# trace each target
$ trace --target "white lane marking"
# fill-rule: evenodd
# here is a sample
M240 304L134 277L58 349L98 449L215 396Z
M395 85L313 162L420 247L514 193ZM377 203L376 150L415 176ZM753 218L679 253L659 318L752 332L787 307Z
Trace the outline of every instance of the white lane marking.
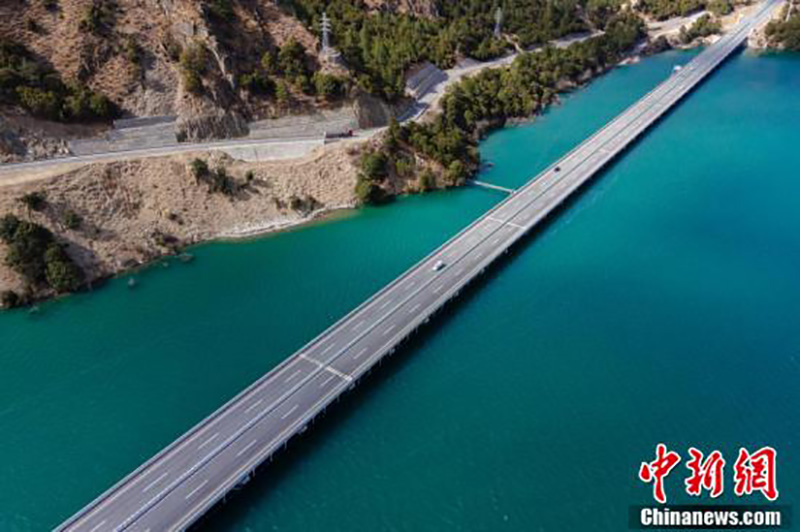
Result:
M406 289L410 289L414 287L416 283L416 281L412 279L411 281L407 283L406 288Z
M358 359L359 358L365 354L368 348L364 347L358 353L354 355L354 359Z
M335 347L335 343L331 343L331 345L330 345L322 351L322 355L324 355L329 352L329 351Z
M366 320L360 320L352 329L352 331L356 331L360 328L365 324Z
M258 439L255 439L237 453L237 457L240 457L257 443Z
M503 221L490 216L485 219L498 223L503 224L505 224L505 222Z
M524 230L526 228L522 226L514 223L512 222L507 222L507 225L520 229Z
M281 420L285 420L286 419L299 408L299 404L295 404L293 407L281 416Z
M199 492L209 481L210 480L206 479L200 484L190 492L186 495L185 499L188 500Z
M386 336L390 333L396 328L396 324L394 324L390 326L382 333L382 336Z
M263 398L260 399L256 401L245 410L245 413L249 413L250 412L263 402Z
M299 369L298 369L285 379L284 383L287 383L294 379L297 376L303 371Z
M352 381L353 380L352 376L351 376L340 371L328 365L325 369L334 375L348 382Z
M91 528L89 532L95 532L99 530L99 529L108 521L104 520L92 528Z
M148 491L167 476L169 472L164 472L163 474L149 484L143 488L142 493L144 493Z
M322 382L321 382L319 386L320 388L324 388L329 382L335 378L335 375L331 374L329 377Z
M494 239L491 243L491 245L495 245L499 242L500 238L498 237Z
M423 304L419 303L414 306L414 307L410 309L408 313L410 314L414 314L421 306Z
M216 432L216 433L207 439L197 447L197 450L200 450L213 441L219 436L219 432Z
M444 288L444 284L441 284L435 288L433 292L436 294L437 294Z
M476 258L478 259L482 258L485 252L483 251L485 250L482 250L477 253Z
M384 302L383 304L379 309L379 310L383 310L385 308L390 304L392 303L392 299L391 298Z

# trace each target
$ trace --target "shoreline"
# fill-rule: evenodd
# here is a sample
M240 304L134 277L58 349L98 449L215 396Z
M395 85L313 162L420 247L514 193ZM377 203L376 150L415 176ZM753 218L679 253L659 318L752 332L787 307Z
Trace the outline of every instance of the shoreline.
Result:
M298 210L281 207L269 214L262 209L254 209L252 204L245 204L245 213L239 212L238 221L228 216L224 219L214 203L205 204L206 218L223 225L232 224L216 232L207 230L211 224L206 225L202 217L191 221L194 229L188 228L184 235L176 234L176 244L165 246L154 246L149 242L148 231L161 231L161 227L151 224L137 230L132 223L118 228L118 234L127 234L110 252L106 251L105 263L98 262L98 257L94 256L94 263L82 264L86 277L85 288L79 291L91 290L109 279L122 276L157 263L161 259L178 255L186 249L196 246L214 242L235 242L259 239L281 232L299 229L314 223L334 218L339 213L351 212L360 207L353 196L344 201L332 201L323 198L321 207L302 215ZM647 45L653 43L653 31L649 30L646 38L616 63L587 74L580 82L563 86L550 104L540 111L545 112L550 105L559 105L563 103L560 96L577 91L616 68L636 64L644 58L670 50L691 50L707 44L707 39L698 39L684 46L672 46L666 50L659 49L647 54ZM510 118L490 124L480 133L481 140L493 132L508 127L517 127L534 123L539 112L532 116ZM25 294L25 306L62 296L48 289ZM351 168L344 170L355 178L356 171L353 154L370 143L371 138L367 138L349 150ZM331 157L330 147L324 147L309 158L318 162ZM742 11L754 8L756 4L741 8L726 18L734 20L741 16ZM237 161L234 166L265 170L263 166ZM65 181L72 179L80 170L73 170L60 178ZM320 182L318 174L316 187L323 185L322 189L331 186ZM484 68L505 68L506 63ZM722 36L730 30L730 25L725 25ZM395 190L394 196L402 195L404 190ZM138 248L138 253L131 253L131 246ZM7 288L15 291L20 289L12 285ZM288 167L298 161L286 161ZM92 253L96 252L94 245L89 244ZM748 48L763 50L752 46L748 42ZM297 194L302 197L301 187ZM267 164L266 169L274 168ZM159 207L164 210L169 206ZM676 33L681 29L677 26Z

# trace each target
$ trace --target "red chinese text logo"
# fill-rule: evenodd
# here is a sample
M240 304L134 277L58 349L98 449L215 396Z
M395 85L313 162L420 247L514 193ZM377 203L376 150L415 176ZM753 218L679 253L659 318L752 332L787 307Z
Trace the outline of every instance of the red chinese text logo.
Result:
M672 451L667 452L665 444L657 444L656 459L649 463L643 462L640 467L639 474L639 479L646 483L653 482L653 490L654 498L661 503L666 503L666 496L664 488L664 480L673 468L677 466L681 459L679 455Z
M739 497L748 496L758 491L770 501L776 500L779 495L776 483L776 466L777 452L771 447L766 446L752 453L741 447L734 468L734 494ZM688 451L690 458L685 465L691 474L684 480L685 490L688 495L698 497L702 495L703 491L707 491L711 498L718 498L724 491L724 471L726 462L721 452L716 450L706 455L695 447L690 447ZM668 450L665 444L660 443L656 447L656 458L651 462L642 462L637 475L642 482L653 484L653 496L657 502L665 504L667 500L664 480L681 461L681 457L678 453Z
M776 484L776 462L777 452L772 447L764 447L751 454L744 448L740 449L738 458L734 466L735 476L735 482L734 491L737 496L749 495L756 491L760 491L768 500L773 501L777 499L779 495Z

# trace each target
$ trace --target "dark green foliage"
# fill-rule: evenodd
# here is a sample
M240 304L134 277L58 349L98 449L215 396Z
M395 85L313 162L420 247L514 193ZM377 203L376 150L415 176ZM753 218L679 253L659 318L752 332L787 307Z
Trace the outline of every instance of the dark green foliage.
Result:
M698 38L704 37L721 32L721 26L720 22L714 19L710 15L706 14L697 19L697 20L690 28L682 27L680 33L680 38L683 43L687 44Z
M281 80L276 84L275 92L276 98L279 104L284 105L288 105L292 101L292 97L291 92L288 86L285 81Z
M208 14L213 18L219 21L225 21L225 22L233 20L234 16L233 6L230 0L210 0L206 5Z
M254 72L240 76L239 82L241 87L252 94L259 95L270 95L274 93L275 89L275 83L265 74L257 70Z
M301 76L308 76L312 73L309 68L309 59L302 44L292 38L281 47L277 55L277 63L281 73L290 80L295 80Z
M83 281L83 272L72 260L67 254L62 245L55 243L51 243L47 248L44 259L45 263L45 274L47 282L51 288L60 293L75 291L80 287Z
M453 87L442 100L442 113L432 121L424 124L410 123L396 132L387 133L387 147L405 142L416 152L437 162L446 169L446 179L451 186L459 184L478 167L479 160L476 145L480 125L501 125L507 118L531 116L553 100L560 80L569 80L577 83L587 71L596 71L614 64L644 35L643 23L638 17L629 14L616 16L608 22L605 34L571 46L565 49L547 48L539 52L520 55L509 68L490 69L465 79Z
M85 8L83 15L79 23L79 29L83 32L98 35L108 31L114 25L115 19L115 9L114 2L106 0L93 0L93 2Z
M190 164L191 171L197 182L199 182L206 177L209 173L209 169L208 165L206 161L198 158L195 158Z
M191 171L195 179L198 184L203 183L207 184L210 193L221 193L225 195L233 196L242 188L233 178L228 175L226 167L220 166L211 172L207 163L201 159L194 159L190 164Z
M82 218L79 214L72 210L67 210L64 215L64 226L71 230L76 230L80 228L83 222Z
M376 205L386 201L387 196L384 190L376 183L363 175L359 175L356 186L356 195L360 203L370 205Z
M343 54L359 85L367 91L391 101L403 96L406 71L417 62L430 61L445 69L454 65L460 55L483 60L501 56L511 50L507 39L493 37L495 9L502 5L504 12L503 32L513 36L525 47L546 42L573 32L588 30L581 11L587 11L592 22L601 26L618 10L619 0L502 0L498 2L470 0L435 2L439 17L432 19L383 12L374 14L362 0L288 0L284 3L310 28L318 32L323 10L332 18L336 46Z
M420 174L419 179L419 187L421 191L426 192L436 187L436 178L433 172L427 169Z
M388 173L388 159L384 153L375 151L377 152L367 152L362 155L360 163L363 174L369 179L375 181L387 177Z
M47 205L47 201L45 192L35 191L26 194L19 198L20 202L25 205L29 212L34 211L39 212L45 209Z
M315 91L318 96L327 100L332 101L341 98L344 94L344 90L345 84L344 80L337 76L320 72L316 72L313 76L313 80Z
M663 20L674 17L681 16L686 16L705 8L707 3L706 0L641 0L638 5L639 10L651 16L657 20Z
M239 190L239 187L235 180L228 175L225 167L219 166L214 173L209 174L209 192L216 193L221 193L225 195L232 196Z
M766 31L767 36L772 40L784 46L787 50L800 51L800 11L795 11L788 20L774 21L770 22L767 26Z
M194 42L183 50L180 56L180 64L183 83L186 90L191 93L198 94L202 93L203 89L202 79L207 71L208 63L208 54L207 50L203 44L199 42Z
M144 58L144 52L134 36L129 36L125 39L123 50L128 61L133 65L140 66Z
M622 2L621 0L587 0L585 10L588 18L595 27L600 29L604 28L609 21L618 13Z
M15 292L11 290L4 290L0 295L0 304L3 308L10 309L15 308L21 305L22 301L19 295Z
M277 55L275 51L269 50L263 54L260 62L262 70L267 74L277 74L279 70L278 65L278 60Z
M13 42L0 40L0 103L19 105L37 117L57 121L108 121L118 116L118 108L107 98L78 83L65 85L56 72L41 62L25 47Z
M711 0L708 5L708 9L716 16L724 16L730 14L734 8L731 0Z
M71 291L79 288L83 280L83 273L57 241L49 230L37 224L19 219L12 215L7 215L0 220L0 238L9 246L5 261L31 285L46 285L59 292Z

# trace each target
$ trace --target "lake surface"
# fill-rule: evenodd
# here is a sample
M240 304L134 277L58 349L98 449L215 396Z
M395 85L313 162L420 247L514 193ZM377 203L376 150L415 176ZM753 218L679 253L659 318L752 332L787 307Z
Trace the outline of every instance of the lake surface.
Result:
M629 505L652 503L651 488L635 479L640 462L651 460L660 441L685 456L688 446L722 450L728 462L725 500L732 503L732 465L739 447L775 446L781 503L794 504L799 493L800 318L800 55L736 56L534 238L487 276L381 369L202 524L205 530L346 531L625 531ZM0 530L40 531L55 526L499 200L501 193L473 188L403 199L385 208L360 210L328 222L246 243L219 243L196 248L194 263L169 262L135 274L139 286L130 290L124 277L98 290L44 305L39 313L14 312L0 315ZM569 97L533 124L499 131L482 143L483 157L495 165L480 178L503 186L517 187L651 89L692 53L669 53L615 71ZM681 495L686 469L682 463L667 480L669 502L691 502ZM758 494L745 502L765 502Z

